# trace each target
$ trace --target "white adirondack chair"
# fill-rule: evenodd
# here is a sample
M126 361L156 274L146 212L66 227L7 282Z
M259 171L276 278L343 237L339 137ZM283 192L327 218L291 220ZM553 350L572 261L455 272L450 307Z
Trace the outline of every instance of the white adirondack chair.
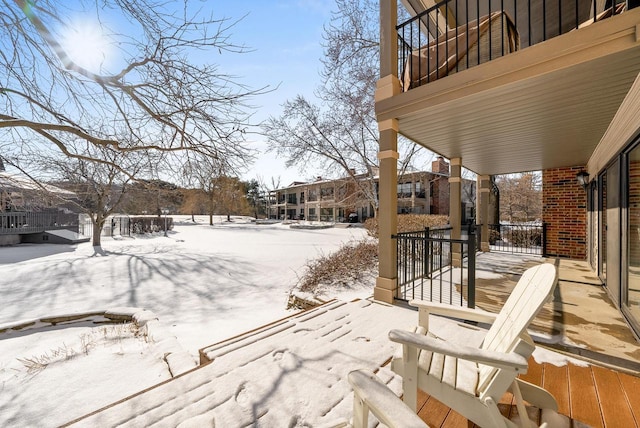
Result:
M353 428L364 428L368 427L368 418L369 412L373 413L380 422L390 428L429 428L417 415L414 410L409 407L392 391L373 374L360 370L349 372L348 379L354 391L353 418Z
M557 280L555 267L550 264L541 264L525 271L499 314L475 309L459 308L441 304L414 300L409 303L419 308L419 325L414 332L392 330L389 334L390 340L402 344L402 356L395 356L390 367L403 378L404 401L411 409L416 410L417 388L421 389L476 424L483 427L516 427L515 423L502 416L497 405L503 394L509 389L514 395L522 427L535 425L528 417L523 400L541 409L551 409L550 416L555 415L558 407L555 398L545 390L517 378L518 373L526 373L528 366L527 362L535 347L526 329L546 301L550 299ZM449 340L437 338L430 334L428 323L430 313L467 320L492 324L479 348Z

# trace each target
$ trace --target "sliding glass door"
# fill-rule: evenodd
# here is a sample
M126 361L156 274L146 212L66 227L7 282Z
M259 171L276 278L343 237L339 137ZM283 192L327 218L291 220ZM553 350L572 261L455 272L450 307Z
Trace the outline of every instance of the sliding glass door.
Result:
M636 325L640 325L640 145L636 145L625 156L626 171L624 188L626 193L625 198L626 215L624 219L625 243L626 262L623 266L623 273L622 306L631 322Z
M607 254L606 250L607 246L607 214L606 181L606 170L598 176L598 192L600 196L599 201L599 218L598 225L599 233L600 251L598 251L598 272L600 277L604 284L606 284L606 270Z

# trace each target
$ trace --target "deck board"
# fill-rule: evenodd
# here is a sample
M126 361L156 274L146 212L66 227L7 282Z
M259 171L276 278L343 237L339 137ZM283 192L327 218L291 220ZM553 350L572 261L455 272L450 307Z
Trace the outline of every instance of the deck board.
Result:
M605 427L629 427L636 426L636 421L634 420L632 412L616 372L597 366L592 366L592 370L594 375L595 385L597 390L602 412Z
M438 427L442 426L448 415L451 410L439 401L425 393L419 390L419 396L418 403L421 403L420 396L424 397L424 402L422 406L417 408L419 409L418 414L429 426Z
M468 428L469 424L468 420L462 416L458 412L451 411L447 416L441 428Z
M568 369L571 400L570 399L571 413L572 417L594 428L603 427L602 417L599 408L598 398L595 387L591 367L581 367L569 364Z
M529 366L526 374L521 375L520 378L530 383L537 385L542 385L543 371L543 367L541 364L537 364L533 358L534 357L530 357L528 362Z
M555 397L558 404L558 413L566 415L570 415L570 408L567 365L559 367L551 364L546 364L544 367L543 387Z
M622 386L624 390L632 412L635 418L636 424L640 424L640 378L622 373L618 373L619 378Z

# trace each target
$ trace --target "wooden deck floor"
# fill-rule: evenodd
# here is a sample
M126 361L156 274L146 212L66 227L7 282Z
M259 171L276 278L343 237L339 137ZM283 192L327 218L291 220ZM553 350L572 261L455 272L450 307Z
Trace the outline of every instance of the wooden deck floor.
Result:
M530 359L528 373L521 378L533 383L542 386L555 396L559 406L559 413L570 418L569 427L578 428L587 426L609 428L640 427L640 377L630 375L594 365L582 367L571 364L559 367L547 363L539 364ZM418 406L420 417L432 428L459 428L476 427L459 414L453 411L424 392L419 391ZM501 402L500 407L504 414L512 418L518 414L510 395L506 393ZM529 408L531 416L539 413L536 408Z

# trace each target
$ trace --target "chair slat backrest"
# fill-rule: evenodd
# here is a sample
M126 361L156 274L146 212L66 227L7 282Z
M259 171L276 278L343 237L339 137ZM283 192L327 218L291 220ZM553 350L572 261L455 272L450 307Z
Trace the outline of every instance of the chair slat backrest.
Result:
M556 268L551 264L545 263L533 267L526 270L516 285L488 332L485 338L481 348L489 350L508 353L513 351L521 335L527 328L547 300L551 296L556 283ZM499 369L487 366L481 366L478 387L478 391L483 391L489 384L492 378Z

